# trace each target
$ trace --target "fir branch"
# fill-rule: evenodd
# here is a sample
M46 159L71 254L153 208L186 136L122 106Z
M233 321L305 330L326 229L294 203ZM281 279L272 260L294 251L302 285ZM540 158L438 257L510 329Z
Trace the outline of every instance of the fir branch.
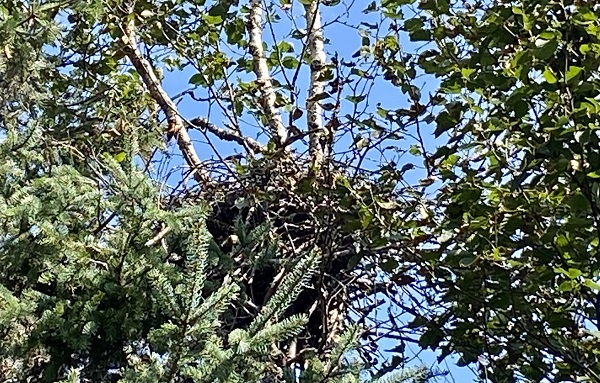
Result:
M372 383L406 383L410 382L415 383L419 383L427 381L430 375L430 371L427 367L421 366L422 367L410 368L406 368L399 371L395 371L385 375Z
M251 345L253 350L261 352L266 352L265 347L275 341L282 341L299 335L308 321L308 317L304 314L299 314L284 319L277 323L267 326L263 329L257 332L255 336L251 340Z
M284 278L277 290L258 315L249 326L248 332L253 335L263 328L271 318L279 316L293 303L300 293L307 285L317 269L320 263L320 255L314 250L304 258L300 260L288 276Z

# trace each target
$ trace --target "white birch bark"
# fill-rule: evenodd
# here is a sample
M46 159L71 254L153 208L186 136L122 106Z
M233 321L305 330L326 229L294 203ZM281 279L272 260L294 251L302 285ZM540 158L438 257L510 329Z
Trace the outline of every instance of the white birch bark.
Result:
M175 136L179 147L188 166L192 169L194 178L197 182L204 183L210 182L211 178L208 172L197 154L187 130L180 115L176 105L164 90L154 71L149 61L144 57L139 49L135 32L135 27L133 19L127 23L123 27L124 36L122 38L127 47L126 52L128 57L139 74L152 97L159 106L167 118L168 126L168 132Z
M328 132L323 124L321 102L316 97L324 92L325 88L325 83L319 79L323 72L327 58L324 49L324 41L322 23L319 8L319 0L313 0L310 4L305 6L305 14L308 35L307 40L310 62L310 82L306 104L307 114L307 121L309 133L309 150L313 167L317 170L321 168L325 160L329 157L331 149L331 144L334 132Z
M283 123L279 110L275 107L276 96L263 48L263 19L262 0L251 0L248 24L249 40L249 48L253 61L253 69L256 76L256 80L260 87L261 94L260 99L261 105L267 119L272 137L279 147L284 147L289 135Z

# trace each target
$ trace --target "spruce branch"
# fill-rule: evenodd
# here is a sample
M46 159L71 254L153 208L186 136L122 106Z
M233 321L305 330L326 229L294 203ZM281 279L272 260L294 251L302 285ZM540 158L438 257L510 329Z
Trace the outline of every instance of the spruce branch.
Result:
M149 61L144 57L139 49L135 32L134 18L130 18L128 22L123 24L122 28L124 33L122 39L126 46L125 52L143 81L152 97L159 106L167 118L168 124L167 132L174 135L186 162L194 172L194 179L200 183L210 183L210 176L199 157L194 147L186 128L175 104L163 88L154 71Z
M250 13L247 25L248 32L250 37L249 42L249 48L253 61L253 70L256 76L256 80L259 85L261 90L260 101L271 131L271 135L278 147L284 147L288 139L288 133L283 123L279 112L275 105L276 100L276 96L263 48L263 33L262 0L252 0L250 4Z
M297 263L294 268L283 280L277 290L250 325L248 331L251 335L255 334L266 325L269 320L282 314L295 300L303 289L305 288L319 266L320 260L320 255L315 250Z
M372 383L422 383L427 381L431 375L430 371L427 367L423 366L418 366L420 367L402 369L402 370L392 372L381 377Z

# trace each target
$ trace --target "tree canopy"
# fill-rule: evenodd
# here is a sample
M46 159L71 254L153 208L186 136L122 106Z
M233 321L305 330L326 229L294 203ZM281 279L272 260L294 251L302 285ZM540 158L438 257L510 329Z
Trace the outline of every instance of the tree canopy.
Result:
M600 7L592 2L564 0L428 0L332 1L322 0L236 1L214 0L4 0L0 5L0 374L7 381L237 382L426 381L440 376L433 368L410 369L408 350L415 345L438 352L440 361L451 354L459 356L459 364L476 369L481 382L546 382L600 381L598 326L600 319L600 152L598 147ZM383 353L382 341L398 344Z

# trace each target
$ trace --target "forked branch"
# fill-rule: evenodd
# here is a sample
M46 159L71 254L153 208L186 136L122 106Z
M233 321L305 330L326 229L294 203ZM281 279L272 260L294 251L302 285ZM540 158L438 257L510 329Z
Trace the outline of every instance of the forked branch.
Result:
M254 153L262 153L265 149L259 142L249 137L243 136L238 132L232 129L221 128L213 124L204 118L198 117L189 121L189 128L196 128L210 132L219 138L225 141L235 142L250 150Z

